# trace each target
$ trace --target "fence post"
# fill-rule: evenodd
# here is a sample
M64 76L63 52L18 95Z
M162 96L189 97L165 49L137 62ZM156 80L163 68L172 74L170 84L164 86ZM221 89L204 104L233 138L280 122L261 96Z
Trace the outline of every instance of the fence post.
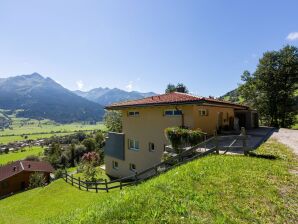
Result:
M66 171L65 173L65 179L67 183L68 181L68 175Z
M122 190L122 180L120 178L120 190Z
M89 185L87 181L85 181L87 191L89 191Z
M98 193L98 184L99 183L95 182L96 189L96 193Z
M217 132L215 129L214 134L215 141L216 147L215 145L216 149L216 153L219 154L219 142L217 134Z
M81 182L80 177L78 178L79 184L79 189L81 189Z
M244 127L241 127L241 136L244 136L243 141L243 145L244 155L247 155L248 154L247 149L247 138L246 131Z
M107 179L105 179L105 181L106 191L109 192L107 181Z
M71 181L73 187L73 174L71 174Z

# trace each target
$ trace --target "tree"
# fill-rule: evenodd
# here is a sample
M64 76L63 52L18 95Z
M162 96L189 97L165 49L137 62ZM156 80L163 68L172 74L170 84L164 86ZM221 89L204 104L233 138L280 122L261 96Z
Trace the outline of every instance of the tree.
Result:
M176 91L179 92L184 93L188 93L188 90L186 86L182 83L178 83L176 87Z
M114 132L122 132L122 117L121 112L117 111L107 111L105 115L104 116L104 122L109 131Z
M165 92L165 93L169 93L177 91L176 90L176 86L172 84L168 84L166 89Z
M31 174L29 180L29 188L32 189L38 187L44 186L46 183L46 181L43 173L37 172L35 172Z
M184 93L188 93L188 90L186 86L182 83L178 83L176 86L172 84L168 84L166 89L165 92L166 93L179 92Z
M96 149L96 141L92 138L86 138L86 139L82 141L82 144L86 147L88 152L93 151Z
M265 124L277 127L290 127L295 121L295 114L297 114L297 110L295 110L295 91L297 91L298 86L297 82L298 76L298 48L291 46L287 46L278 51L274 51L266 52L260 60L255 73L251 74L247 71L243 72L242 79L243 83L239 88L240 93L248 104L254 108L256 108Z
M97 172L96 170L96 166L100 164L100 162L99 155L95 152L87 152L89 153L85 153L82 158L83 170L83 174L86 180L89 181L96 181L96 176Z

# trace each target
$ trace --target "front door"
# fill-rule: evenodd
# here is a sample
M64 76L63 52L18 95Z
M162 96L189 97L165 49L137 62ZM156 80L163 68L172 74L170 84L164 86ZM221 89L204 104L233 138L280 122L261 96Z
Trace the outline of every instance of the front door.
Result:
M21 182L21 190L25 190L26 186L25 182L23 182L25 181Z

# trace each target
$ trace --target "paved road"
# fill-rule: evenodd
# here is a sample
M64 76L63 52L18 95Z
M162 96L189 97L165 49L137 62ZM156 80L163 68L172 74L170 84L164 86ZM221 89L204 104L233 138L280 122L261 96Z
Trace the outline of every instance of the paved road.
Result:
M280 142L286 145L292 149L298 156L298 130L294 130L281 128L281 129L275 131L271 137L272 138L276 139Z

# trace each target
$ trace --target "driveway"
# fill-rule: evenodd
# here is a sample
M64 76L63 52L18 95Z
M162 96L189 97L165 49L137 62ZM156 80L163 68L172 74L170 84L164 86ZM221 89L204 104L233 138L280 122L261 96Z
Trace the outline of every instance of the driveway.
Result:
M298 156L298 130L294 130L281 128L281 129L276 130L271 137L284 144L291 148Z

